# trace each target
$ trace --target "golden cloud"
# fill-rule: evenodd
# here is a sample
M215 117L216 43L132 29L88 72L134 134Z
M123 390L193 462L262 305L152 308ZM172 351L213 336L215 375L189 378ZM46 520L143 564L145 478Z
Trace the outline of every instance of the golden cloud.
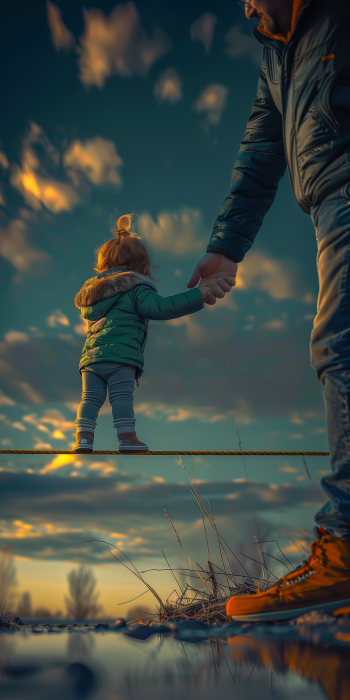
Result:
M191 418L199 420L203 422L216 422L219 420L225 421L233 413L221 414L219 418L218 415L214 413L214 409L210 406L202 406L204 407L192 406L182 407L177 405L165 404L158 404L151 402L144 402L135 405L135 413L140 413L154 420L161 420L166 416L168 422L182 422Z
M0 151L0 164L3 169L8 169L9 167L9 162L4 152Z
M0 389L0 406L7 405L11 406L15 405L15 402L9 397ZM3 440L1 444L5 444Z
M45 263L49 258L47 254L41 251L35 250L28 245L25 235L27 231L26 223L19 219L14 219L9 225L7 229L0 229L0 254L6 259L10 261L15 268L21 272L26 272L34 265Z
M68 51L74 47L75 43L74 35L70 32L64 24L61 17L61 12L59 8L51 2L47 2L47 12L48 22L51 32L51 39L53 44L58 51L61 49Z
M72 421L67 421L60 411L56 409L47 409L39 419L36 413L30 414L23 416L23 421L43 432L49 432L47 425L52 426L57 434L53 434L53 437L57 437L58 433L75 430L75 423Z
M40 471L41 474L45 474L49 472L55 471L73 463L76 459L76 455L59 454L48 464Z
M79 201L79 197L75 190L69 185L58 181L51 177L39 174L40 162L31 146L30 147L28 140L23 150L21 168L17 165L13 166L11 177L11 184L20 191L29 205L35 210L41 210L43 205L50 211L55 214L64 211L70 211L75 204Z
M227 104L227 100L229 89L228 87L218 84L211 84L201 92L197 100L193 103L192 108L196 111L205 114L207 122L212 125L216 125L220 122L222 114Z
M80 80L85 86L94 85L102 88L107 78L114 73L122 77L130 77L135 74L146 76L150 68L156 60L170 49L171 44L163 31L158 28L154 29L152 37L148 37L141 24L140 16L134 3L130 2L116 7L107 18L99 9L84 10L85 28L78 51L80 68Z
M80 323L74 326L74 329L77 334L84 337L86 336L88 328L88 321L85 319L81 318L81 319Z
M185 326L187 331L187 336L190 341L199 343L203 341L206 336L206 329L200 326L194 319L191 315L187 315L182 317L170 320L166 322L169 325L176 327Z
M203 228L202 218L199 211L187 208L183 208L179 213L175 212L164 212L159 215L156 223L148 213L141 214L139 218L139 230L146 236L148 241L153 247L157 249L171 252L175 255L184 255L193 251L202 250L205 244L206 238L202 236Z
M122 182L119 170L123 163L121 158L117 153L113 142L103 139L97 136L93 139L88 139L83 143L79 140L75 140L68 148L63 157L63 163L68 172L72 170L82 172L88 180L94 184L98 185L109 182L119 186Z
M46 319L48 326L52 327L56 327L58 325L68 326L71 324L66 316L61 310L58 309L55 311Z
M6 342L10 344L16 344L26 342L28 342L29 338L28 334L20 331L11 330L13 331L8 331L4 336L5 343Z
M100 185L107 182L120 186L122 181L119 170L122 165L122 160L118 154L113 143L98 136L83 142L77 139L68 148L63 156L63 164L71 179L71 183L60 181L46 171L34 148L38 145L45 151L48 162L55 168L59 166L61 158L60 154L47 138L40 126L31 123L29 132L24 141L21 161L21 165L12 165L11 184L19 190L32 209L39 211L44 207L52 213L57 214L63 211L69 211L81 200L77 190L81 183L77 172L82 173L93 185Z
M278 260L270 258L265 254L259 251L251 251L239 266L236 284L236 288L251 289L260 289L265 291L272 297L276 299L282 299L291 298L296 295L296 286L293 281L292 275L287 265ZM280 328L282 321L274 322L274 328Z
M172 67L164 71L154 86L154 94L159 103L168 101L170 104L174 104L183 98L182 89L182 80L175 70Z

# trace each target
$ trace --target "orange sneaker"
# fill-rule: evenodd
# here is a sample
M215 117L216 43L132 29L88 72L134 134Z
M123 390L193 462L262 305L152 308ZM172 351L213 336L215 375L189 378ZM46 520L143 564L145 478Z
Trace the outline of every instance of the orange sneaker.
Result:
M325 691L324 697L330 700L348 700L350 697L349 646L336 644L315 644L301 640L293 640L273 639L264 637L256 638L245 635L227 639L231 649L231 654L233 662L243 662L251 667L256 665L260 669L264 668L283 673L290 671L317 685Z
M236 621L264 621L269 622L292 619L312 610L332 612L341 607L350 605L350 543L325 534L318 540L311 544L311 556L302 565L277 582L274 587L267 591L256 594L231 597L227 602L226 611L228 617Z

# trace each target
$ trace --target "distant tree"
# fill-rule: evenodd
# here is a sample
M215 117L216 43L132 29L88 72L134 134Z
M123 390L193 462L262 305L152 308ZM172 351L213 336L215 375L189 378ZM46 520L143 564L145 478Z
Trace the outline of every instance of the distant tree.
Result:
M152 619L152 613L148 608L141 605L137 605L128 609L126 616L128 620L134 620L138 619L143 620L147 620Z
M27 591L23 592L17 606L17 611L20 617L31 617L32 615L32 606L31 593Z
M77 569L73 569L67 576L70 596L65 598L67 612L67 616L74 619L81 619L90 617L94 617L103 609L98 603L99 593L95 591L97 582L93 573L92 569L82 566Z
M6 611L9 612L10 608L10 604L13 607L14 590L18 584L17 577L17 573L13 557L12 549L10 545L5 545L0 556L0 615L4 612L8 598L8 602Z

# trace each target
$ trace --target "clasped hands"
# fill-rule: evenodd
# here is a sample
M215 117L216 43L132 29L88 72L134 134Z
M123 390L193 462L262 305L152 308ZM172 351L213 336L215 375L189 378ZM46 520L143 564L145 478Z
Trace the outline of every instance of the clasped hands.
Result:
M223 298L226 292L230 292L232 288L236 283L237 263L232 262L224 255L220 253L206 253L196 266L186 287L191 288L195 287L200 279L198 287L203 299L203 302L209 305L214 305L217 298Z

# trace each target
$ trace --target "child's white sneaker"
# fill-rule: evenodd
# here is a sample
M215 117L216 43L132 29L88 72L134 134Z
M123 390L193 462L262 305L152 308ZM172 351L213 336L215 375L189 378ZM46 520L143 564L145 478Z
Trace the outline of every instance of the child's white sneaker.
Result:
M126 433L119 433L118 436L119 451L122 453L143 453L148 451L148 446L144 443L138 440L136 432L128 432Z
M94 437L94 433L92 432L76 430L76 441L73 447L73 452L78 453L89 453L93 451Z

